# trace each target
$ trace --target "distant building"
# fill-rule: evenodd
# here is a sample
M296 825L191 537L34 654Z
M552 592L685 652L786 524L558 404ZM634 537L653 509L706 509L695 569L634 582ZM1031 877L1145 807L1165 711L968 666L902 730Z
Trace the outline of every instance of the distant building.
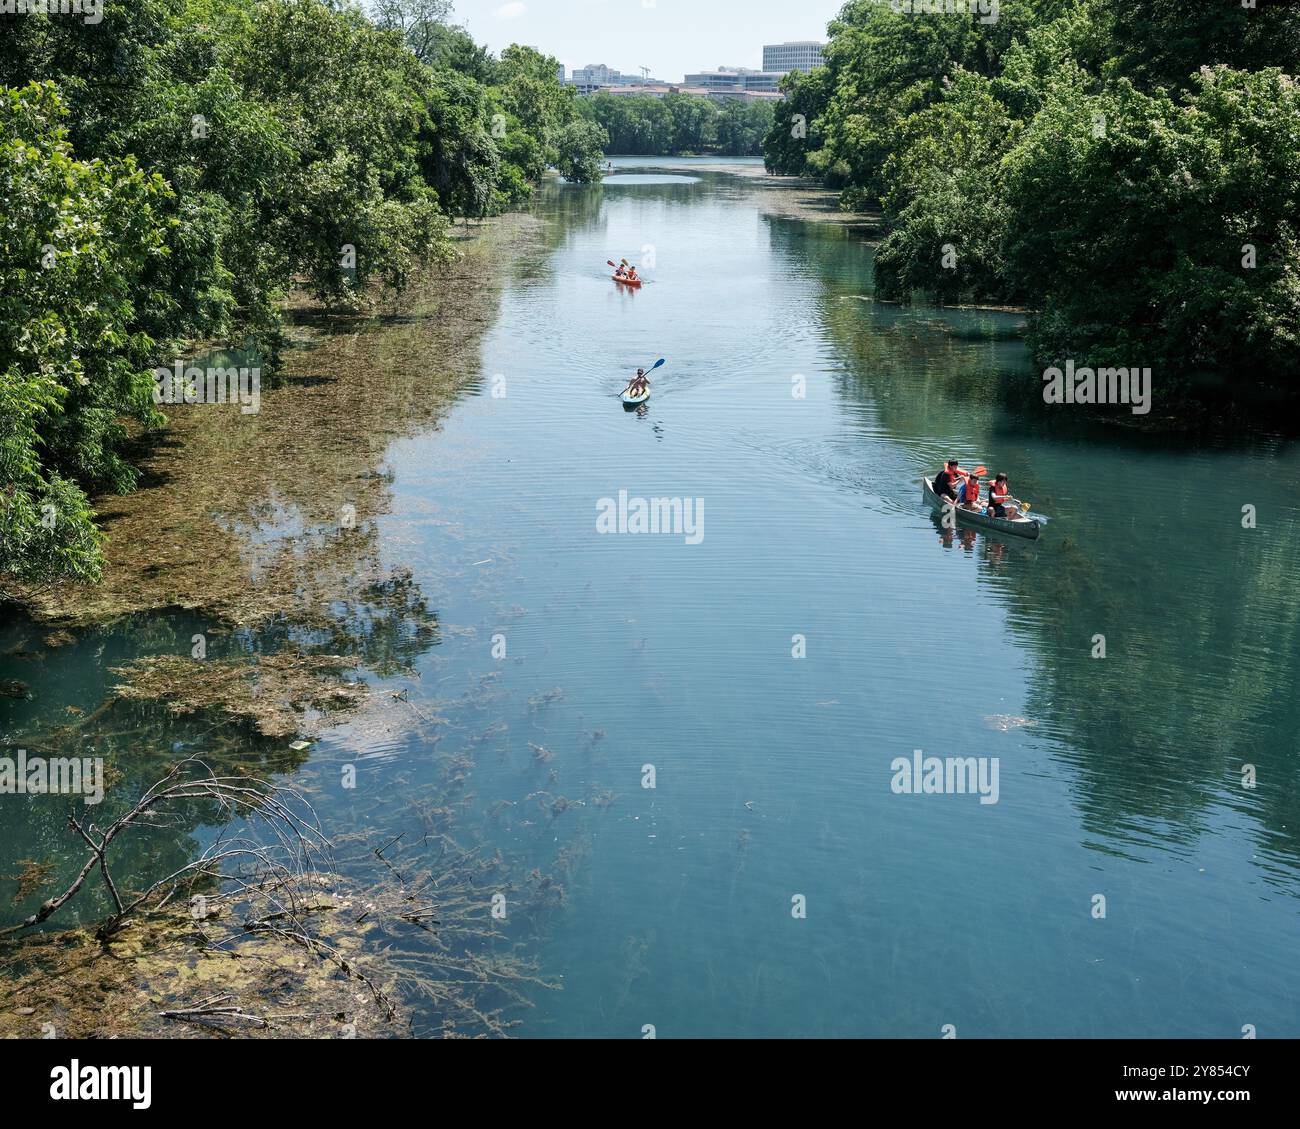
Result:
M763 70L783 75L792 71L809 72L815 67L824 65L824 43L817 41L793 41L763 47Z
M777 92L783 74L769 71L756 71L745 68L733 68L721 67L716 70L689 74L684 77L684 85L703 89L709 92L740 94L765 92L770 93Z
M777 91L766 91L756 90L736 92L732 91L719 91L715 90L707 92L708 97L716 102L739 101L748 103L761 101L766 102L783 99L784 95ZM694 91L683 91L683 93L694 93Z
M579 96L600 92L608 92L605 88L613 88L649 85L653 86L662 85L658 80L638 75L626 75L603 64L591 64L582 68L575 68L567 81L568 85L576 86Z
M743 89L742 76L751 72L744 68L720 67L714 70L685 74L683 85L709 90L717 90L738 91Z
M568 83L577 87L579 95L592 93L602 87L619 83L622 78L621 72L612 69L603 64L590 64L581 68L574 68Z
M663 83L631 84L612 85L598 88L592 93L607 94L625 96L635 96L639 95L655 97L662 97L669 93L680 91L680 87Z

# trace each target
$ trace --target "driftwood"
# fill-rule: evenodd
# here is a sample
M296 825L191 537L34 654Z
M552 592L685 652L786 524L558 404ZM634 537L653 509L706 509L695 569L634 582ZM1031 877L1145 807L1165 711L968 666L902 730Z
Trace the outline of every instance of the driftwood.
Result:
M183 886L202 878L229 878L228 869L232 864L251 865L259 883L281 884L291 894L288 878L307 869L329 848L312 813L305 818L294 809L307 806L300 796L285 788L244 777L218 777L200 760L188 759L175 766L164 778L147 789L135 805L101 832L92 824L84 826L72 815L67 824L85 843L90 851L77 877L63 892L45 901L34 914L0 932L0 937L30 929L44 922L78 894L92 872L98 868L116 909L100 927L97 934L104 939L118 930L127 917L148 903L165 904ZM272 829L275 843L270 846L242 838L216 843L197 859L152 884L134 897L124 900L109 870L108 849L121 832L138 825L159 826L155 816L166 817L168 805L193 800L215 802L219 807L261 815Z

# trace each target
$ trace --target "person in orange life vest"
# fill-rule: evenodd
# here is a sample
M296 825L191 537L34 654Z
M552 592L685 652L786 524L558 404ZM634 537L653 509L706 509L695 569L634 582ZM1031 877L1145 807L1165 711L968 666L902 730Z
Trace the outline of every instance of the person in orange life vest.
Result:
M630 281L638 278L635 266L629 266L627 270L627 277Z
M979 497L980 491L979 484L980 480L978 475L970 474L958 493L958 502L971 511L980 509Z
M962 484L966 473L960 470L957 459L949 458L944 468L934 478L933 485L935 493L941 498L945 498L957 502L957 490Z
M1007 516L1006 506L1012 500L1006 473L998 473L991 484L989 490L989 513L993 516L1002 518Z

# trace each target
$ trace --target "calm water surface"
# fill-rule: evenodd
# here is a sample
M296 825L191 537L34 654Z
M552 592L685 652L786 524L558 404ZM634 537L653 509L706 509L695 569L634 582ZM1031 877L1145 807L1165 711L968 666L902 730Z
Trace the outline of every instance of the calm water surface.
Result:
M382 462L394 485L379 544L392 564L407 566L448 629L393 690L450 695L495 672L492 737L475 745L472 782L486 835L541 866L561 848L582 858L536 955L565 990L539 993L521 1034L637 1037L651 1023L660 1035L938 1036L946 1023L963 1036L1179 1036L1300 1035L1300 771L1300 573L1293 558L1300 531L1297 448L1281 439L1159 440L1026 404L1016 389L1037 384L1013 314L895 307L871 301L871 248L850 228L788 217L790 192L698 162L630 162L602 187L550 186L535 208L548 225L542 244L512 263L480 371L438 431L393 443ZM1048 523L1038 544L941 531L922 504L919 480L950 453L1003 470ZM0 659L0 675L29 681L34 700L9 706L8 734L107 693L111 660L150 652L147 624L98 632L32 666ZM967 795L894 795L890 762L915 751L999 759L998 803ZM364 757L369 781L417 788L430 751L415 740L383 744L345 726L313 748L303 778ZM597 502L619 494L703 500L703 538L597 533ZM527 790L583 801L561 814L489 818L491 805ZM616 396L633 369L664 356L647 411L625 413ZM11 809L6 863L55 849ZM606 259L642 263L643 290L614 287ZM322 801L326 827L348 827L354 798ZM1257 529L1242 529L1242 506L1257 507ZM1256 766L1258 788L1241 787L1244 764ZM529 743L555 754L540 765Z

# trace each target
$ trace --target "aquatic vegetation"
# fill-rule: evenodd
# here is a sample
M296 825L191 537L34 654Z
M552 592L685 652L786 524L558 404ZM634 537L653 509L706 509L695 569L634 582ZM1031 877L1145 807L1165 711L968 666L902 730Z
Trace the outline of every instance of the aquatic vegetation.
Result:
M48 882L53 868L48 862L40 862L30 859L21 859L16 862L22 869L17 875L11 876L17 883L17 889L11 901L16 905L27 898L32 892L41 888Z
M564 698L564 690L560 687L556 687L547 691L538 693L530 697L528 701L528 707L530 711L537 712Z
M187 760L150 788L133 807L100 832L70 820L89 852L74 882L46 899L36 913L0 933L0 969L8 974L0 1035L45 1022L71 1036L159 1033L161 1024L183 1024L195 1034L355 1035L360 1034L506 1034L516 1021L506 1013L528 1004L525 989L554 987L509 942L493 907L517 902L511 914L524 917L563 901L563 887L535 868L519 886L509 882L501 854L461 848L447 835L456 821L452 807L424 811L426 831L418 846L406 851L401 834L380 844L374 828L328 842L303 792L242 777L218 777L199 762ZM133 829L182 819L194 800L209 801L238 821L240 829L220 837L196 859L140 889L128 888L113 877L113 842ZM18 938L49 920L99 871L116 909L96 930ZM29 886L46 884L49 870L30 864L22 877ZM377 859L383 872L359 864Z
M162 702L175 715L215 709L230 718L250 725L266 737L285 737L305 732L318 733L336 710L354 708L368 693L368 685L359 679L343 677L358 670L355 661L338 656L279 653L247 660L195 659L174 655L138 659L111 671L127 680L113 688L124 699Z
M533 993L553 988L526 954L564 890L555 873L529 878L530 869L481 846L469 783L475 752L507 738L496 677L482 677L458 698L422 700L411 687L376 693L375 680L412 673L444 639L444 630L409 572L382 564L375 519L388 509L391 478L377 464L392 437L435 425L476 367L478 341L496 295L495 258L537 236L539 224L515 216L483 229L460 262L413 288L405 317L388 321L349 319L298 305L282 383L267 392L256 430L242 430L230 418L175 410L167 442L142 447L146 489L114 503L103 585L93 591L43 591L36 602L59 646L92 646L99 620L132 614L134 655L112 665L113 692L95 707L70 707L66 722L8 735L33 750L94 749L105 756L109 819L149 789L169 751L199 750L213 770L254 789L287 772L304 802L323 799L339 785L329 746L301 743L344 730L356 745L414 740L435 753L417 789L399 767L394 788L357 791L350 823L331 827L329 865L320 859L307 876L283 870L276 881L297 886L277 900L298 907L292 924L255 904L248 876L203 860L204 827L222 828L219 839L250 833L251 814L199 794L181 797L164 819L144 811L121 840L120 908L107 884L84 880L74 901L89 928L55 936L44 918L4 943L8 998L32 999L44 976L27 977L36 958L66 986L24 1022L52 1012L61 1029L96 1034L506 1034ZM79 840L55 805L32 807L21 840L68 841L68 851L11 876L14 904L30 919L78 878L68 868ZM159 874L186 873L208 908L196 925L172 902L120 914ZM397 848L385 849L376 826L410 828ZM202 627L208 654L192 657L191 623ZM495 919L490 894L505 897L509 916ZM355 507L356 524L339 522L344 504ZM330 438L345 429L354 441L341 448ZM436 753L450 734L460 747Z

